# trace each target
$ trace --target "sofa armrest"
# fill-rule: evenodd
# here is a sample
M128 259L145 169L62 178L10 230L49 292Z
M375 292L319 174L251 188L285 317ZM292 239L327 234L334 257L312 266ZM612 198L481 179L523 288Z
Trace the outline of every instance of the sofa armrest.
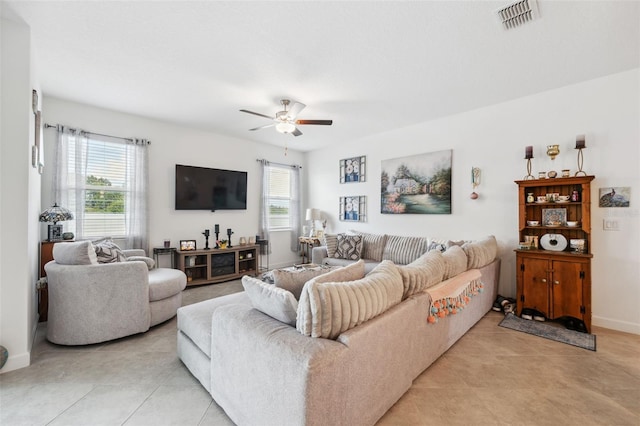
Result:
M48 314L47 337L51 342L67 345L77 345L101 342L148 330L150 321L148 274L147 266L142 262L123 262L93 265L61 265L53 261L45 265L48 281L49 310Z
M127 258L133 256L142 256L146 257L146 253L145 252L143 249L124 249L122 251Z
M319 246L317 247L313 247L311 257L311 261L313 264L322 265L324 260L324 259L328 257L327 249L326 246Z
M342 344L332 340L311 338L303 335L294 328L278 321L247 305L229 305L219 307L212 314L211 355L211 395L236 424L283 425L344 425L343 415L347 409L345 396L347 387L348 349Z

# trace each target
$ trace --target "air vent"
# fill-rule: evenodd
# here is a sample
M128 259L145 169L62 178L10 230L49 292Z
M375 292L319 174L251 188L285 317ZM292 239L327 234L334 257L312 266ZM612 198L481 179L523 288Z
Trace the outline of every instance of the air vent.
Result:
M511 4L500 9L496 12L502 24L504 29L512 29L539 17L536 0L522 0Z

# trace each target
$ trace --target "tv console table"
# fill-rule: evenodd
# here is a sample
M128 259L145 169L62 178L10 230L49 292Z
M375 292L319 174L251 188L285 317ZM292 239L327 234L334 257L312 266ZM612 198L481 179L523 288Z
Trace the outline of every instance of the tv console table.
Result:
M187 286L216 283L240 278L244 275L251 275L256 276L259 270L259 245L239 245L230 248L220 249L198 250L176 250L175 254L177 267L187 275Z

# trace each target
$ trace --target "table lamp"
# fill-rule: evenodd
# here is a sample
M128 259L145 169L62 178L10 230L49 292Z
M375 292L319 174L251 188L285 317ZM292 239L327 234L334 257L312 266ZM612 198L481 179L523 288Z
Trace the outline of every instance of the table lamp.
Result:
M309 237L315 237L316 235L315 223L316 221L321 219L320 211L314 208L310 208L306 210L306 220L311 222L311 229Z
M62 240L62 225L57 225L57 222L73 219L73 214L69 210L54 203L54 205L41 213L39 217L39 221L53 223L53 225L48 225L48 241L58 241Z

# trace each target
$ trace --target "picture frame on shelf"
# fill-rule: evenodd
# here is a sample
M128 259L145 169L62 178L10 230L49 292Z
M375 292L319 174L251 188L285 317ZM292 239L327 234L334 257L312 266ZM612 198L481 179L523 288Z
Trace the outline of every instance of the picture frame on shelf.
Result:
M196 240L180 240L180 250L183 251L192 251L196 250Z
M339 214L339 220L343 221L364 222L366 219L366 196L347 196L343 197L340 197Z
M340 160L339 164L340 176L340 183L365 182L366 180L366 156L359 156Z

